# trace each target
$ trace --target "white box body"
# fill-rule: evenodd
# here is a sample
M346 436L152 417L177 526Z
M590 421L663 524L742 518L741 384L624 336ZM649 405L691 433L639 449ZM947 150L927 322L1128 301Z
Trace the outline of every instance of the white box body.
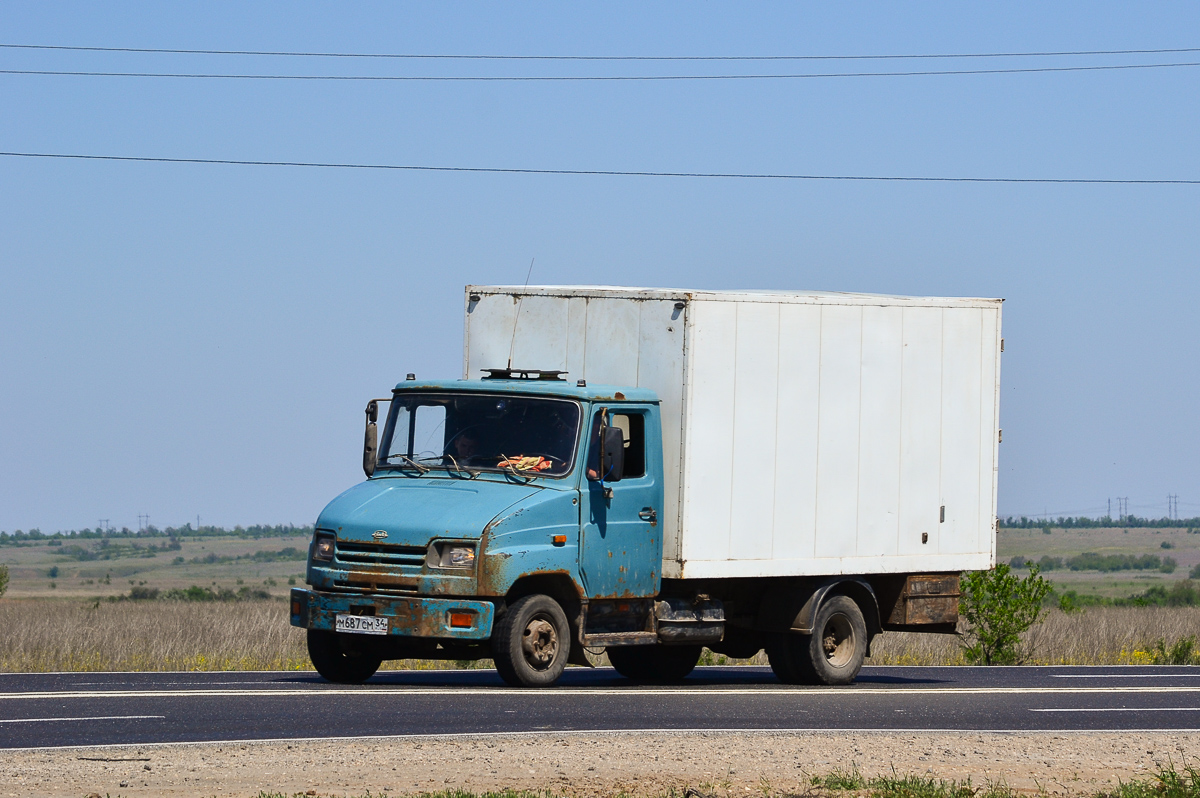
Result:
M650 388L660 396L664 447L663 577L702 578L937 572L985 569L994 566L1002 299L934 298L815 292L721 292L605 287L466 287L464 377L475 379L487 368L514 368L565 370L573 382Z

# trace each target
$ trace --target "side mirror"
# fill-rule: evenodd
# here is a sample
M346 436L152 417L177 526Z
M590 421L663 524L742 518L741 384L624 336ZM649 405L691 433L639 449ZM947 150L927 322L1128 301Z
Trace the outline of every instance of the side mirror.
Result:
M605 425L601 427L600 439L600 472L602 481L613 482L620 481L623 475L624 465L624 436L622 430L618 427Z
M378 409L377 400L371 400L366 407L366 423L363 454L363 470L369 479L374 473L376 468L378 451L378 434L377 427Z

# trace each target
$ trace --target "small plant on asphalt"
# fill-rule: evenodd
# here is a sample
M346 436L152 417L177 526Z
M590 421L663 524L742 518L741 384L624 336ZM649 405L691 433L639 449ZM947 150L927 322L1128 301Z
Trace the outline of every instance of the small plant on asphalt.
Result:
M961 586L960 612L968 626L961 636L963 655L970 663L988 665L1012 665L1024 663L1032 653L1027 646L1022 645L1021 635L1044 618L1048 610L1042 604L1053 588L1051 584L1040 576L1040 568L1031 562L1029 574L1023 579L1014 574L1009 564L1000 564L990 571L969 572L963 575Z

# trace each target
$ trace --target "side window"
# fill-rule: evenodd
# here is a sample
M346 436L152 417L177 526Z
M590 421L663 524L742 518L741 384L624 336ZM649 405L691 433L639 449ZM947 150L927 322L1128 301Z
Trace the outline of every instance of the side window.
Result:
M628 414L610 414L610 423L614 426L621 429L625 440L624 446L625 450L623 478L633 478L645 476L645 415L640 413L630 413Z

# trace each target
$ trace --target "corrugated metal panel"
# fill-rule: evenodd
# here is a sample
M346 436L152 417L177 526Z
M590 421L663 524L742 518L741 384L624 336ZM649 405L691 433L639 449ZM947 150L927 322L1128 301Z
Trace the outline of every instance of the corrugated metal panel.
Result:
M862 362L859 450L858 524L857 555L889 555L897 553L899 530L901 410L902 378L903 324L904 309L896 307L864 307L863 311Z
M979 545L979 487L982 468L979 430L983 406L980 391L982 313L974 309L943 310L942 451L941 490L946 519L941 525L938 554L959 554L976 550Z
M906 308L904 312L903 329L900 454L902 475L899 502L899 526L898 553L923 555L937 553L941 488L942 310L914 310Z
M816 534L817 463L819 416L821 330L821 308L816 306L780 305L778 399L776 461L774 471L773 545L772 557L782 561L814 558Z
M774 530L776 448L778 443L779 305L765 304L736 304L735 354L733 426L732 494L729 524L733 537L730 553L731 559L768 559L772 558Z
M856 535L858 504L860 411L861 392L862 308L847 306L822 307L822 322L817 484L817 534L815 552L817 558L852 558L857 552Z
M730 552L734 440L732 420L735 408L736 326L737 305L729 303L694 303L689 316L687 416L684 423L684 457L681 527L683 531L681 551L683 560L704 559L727 560Z

